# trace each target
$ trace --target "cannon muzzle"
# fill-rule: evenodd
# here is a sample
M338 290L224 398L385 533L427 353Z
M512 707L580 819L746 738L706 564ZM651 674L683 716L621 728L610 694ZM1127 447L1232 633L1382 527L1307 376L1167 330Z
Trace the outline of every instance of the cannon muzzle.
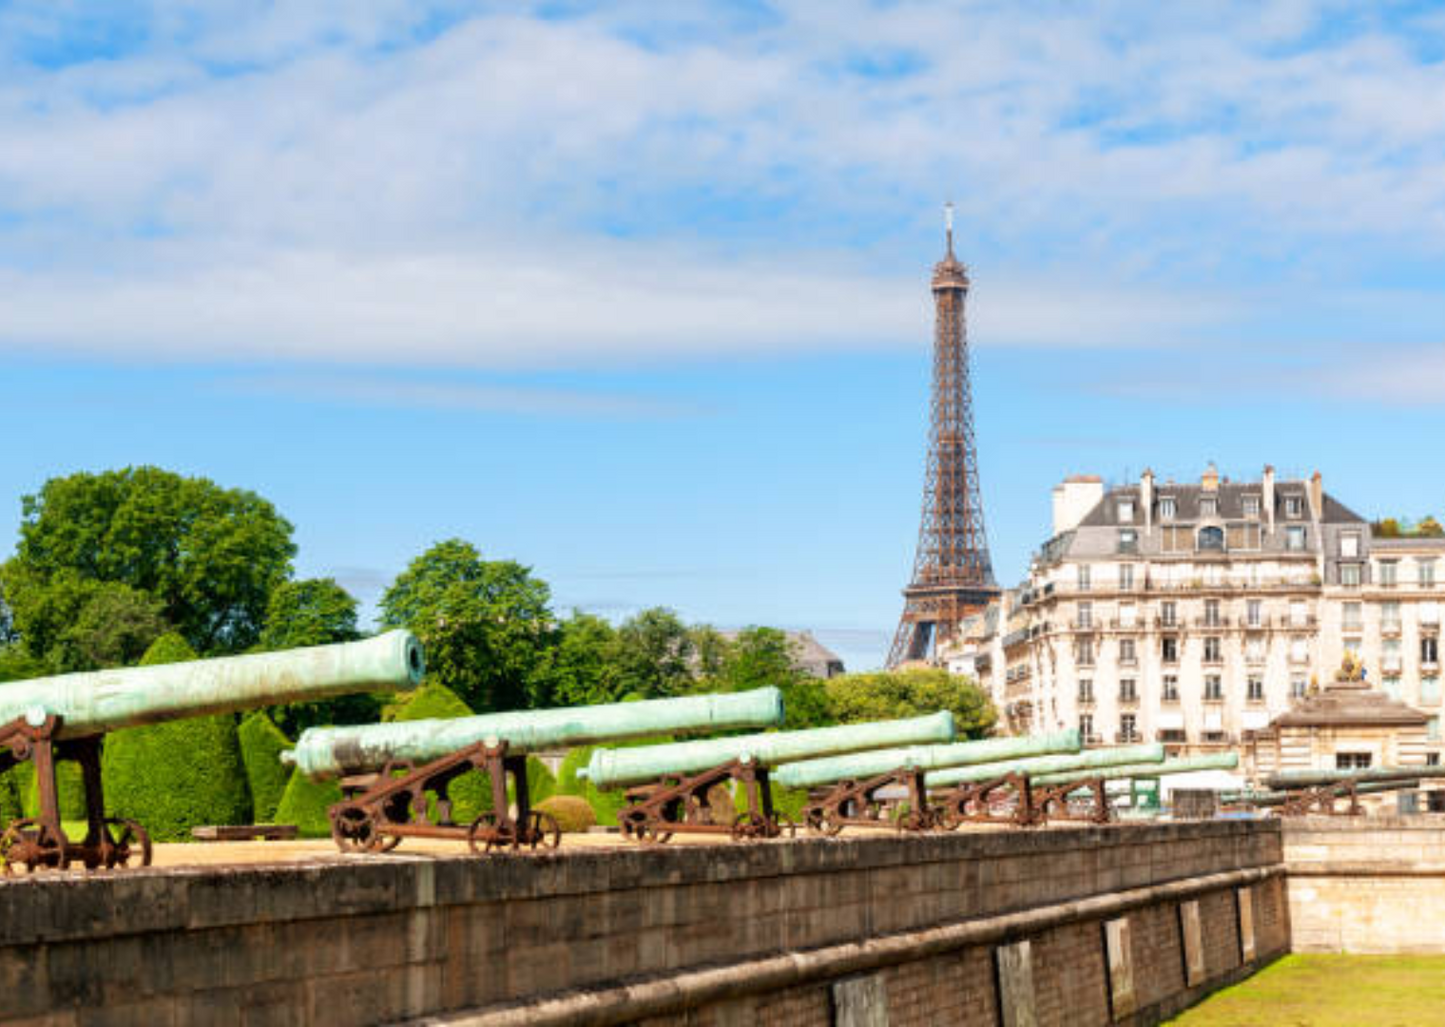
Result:
M682 732L707 732L781 724L785 713L780 690L767 687L750 691L589 706L496 713L450 719L421 720L346 727L311 728L302 733L293 751L282 754L282 762L295 765L306 775L317 778L376 770L397 759L422 764L481 742L507 742L509 751L515 753Z
M1081 737L1075 729L1043 735L999 738L944 745L931 745L884 749L784 764L773 773L773 781L789 787L811 787L846 780L862 780L905 767L925 771L1052 754L1080 752Z
M24 717L37 726L50 716L59 717L58 739L85 737L134 726L364 692L408 690L419 684L425 670L421 645L409 631L394 631L362 641L135 668L122 668L19 681L0 685L0 724Z
M892 721L876 722L625 749L600 749L593 754L584 776L599 788L606 789L654 781L666 775L690 775L740 758L767 767L827 755L838 755L881 747L950 741L953 737L953 719L950 710L929 715Z

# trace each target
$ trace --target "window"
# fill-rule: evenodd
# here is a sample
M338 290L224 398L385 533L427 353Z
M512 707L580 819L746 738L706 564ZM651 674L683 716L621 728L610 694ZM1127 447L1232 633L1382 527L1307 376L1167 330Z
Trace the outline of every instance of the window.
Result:
M1119 662L1122 664L1135 664L1137 661L1136 648L1136 643L1134 639L1121 639L1119 642Z
M1378 562L1378 583L1380 587L1389 588L1397 587L1398 579L1398 561L1393 560L1383 561Z
M1285 496L1285 512L1287 517L1296 519L1302 517L1303 505L1303 500L1302 496L1296 495Z
M1362 631L1362 604L1355 602L1342 603L1342 625L1344 631Z
M1437 636L1426 636L1421 638L1420 647L1420 659L1422 664L1429 665L1437 665L1439 661L1439 640Z
M1076 643L1076 652L1075 656L1077 664L1081 666L1092 666L1094 662L1093 655L1093 647L1090 639L1078 639Z
M1170 521L1176 517L1176 499L1172 496L1162 496L1159 501L1159 512L1161 520Z
M1121 564L1118 569L1119 573L1119 586L1121 590L1131 590L1134 588L1135 576L1135 567L1131 564Z
M1426 754L1426 758L1425 762L1427 766L1440 766L1440 752L1432 752Z
M1290 643L1290 661L1298 663L1306 663L1309 659L1309 642L1307 637L1293 637Z
M1382 641L1382 669L1386 672L1398 673L1402 667L1401 642L1400 638L1387 638Z
M1357 559L1360 554L1359 549L1360 535L1356 532L1347 532L1340 535L1340 557L1348 559Z
M1080 602L1077 606L1077 626L1082 629L1088 629L1092 627L1092 604L1088 602Z
M1231 550L1256 550L1261 548L1261 526L1255 523L1229 525L1227 536L1227 548Z
M1095 740L1093 729L1093 716L1090 714L1081 714L1079 717L1079 733L1081 737L1086 744Z
M1264 699L1264 684L1263 677L1259 675L1250 675L1247 680L1247 699L1251 702L1262 702Z
M1222 638L1215 636L1209 636L1204 639L1204 654L1203 658L1206 663L1215 663L1222 662Z
M1120 689L1119 698L1121 702L1134 702L1138 699L1136 679L1131 678L1124 678L1120 680Z
M1247 638L1245 648L1247 661L1251 663L1263 663L1265 659L1265 641L1262 636L1254 635Z
M1093 680L1089 679L1080 679L1078 683L1078 700L1081 702L1094 702Z
M1262 607L1262 600L1252 599L1247 601L1246 616L1248 626L1256 628L1262 626L1263 622Z
M1193 544L1193 534L1191 528L1169 526L1164 529L1163 540L1163 549L1168 552L1187 552Z
M1426 731L1427 740L1433 741L1437 741L1441 738L1440 725L1440 716L1432 716L1427 720Z
M1302 601L1292 601L1290 605L1290 622L1292 626L1299 627L1303 627L1308 626L1307 604Z
M1436 561L1432 559L1419 559L1417 568L1419 587L1430 588L1434 587L1436 578Z
M1381 631L1398 633L1401 629L1401 608L1399 602L1386 602L1381 604Z
M1179 702L1178 679L1176 675L1164 675L1162 681L1162 688L1161 697L1164 702Z
M1398 675L1388 675L1383 678L1383 685L1385 693L1392 699L1398 700L1402 698L1401 680Z
M1222 676L1215 674L1205 676L1204 700L1208 701L1221 701L1223 697Z
M1297 699L1304 698L1307 694L1308 684L1307 680L1303 677L1296 676L1291 679L1290 686L1290 695L1291 699Z
M1120 529L1118 539L1118 551L1121 553L1134 553L1138 551L1138 538L1136 529Z
M1220 601L1216 599L1210 599L1205 601L1204 606L1204 625L1210 627L1219 627L1222 623L1220 609Z
M1306 532L1304 526L1292 525L1286 528L1286 550L1291 551L1304 551L1306 547Z
M1160 622L1161 626L1167 626L1171 627L1176 625L1177 609L1176 605L1174 601L1163 601L1160 606Z
M1420 694L1420 703L1430 705L1439 705L1441 696L1440 687L1440 679L1436 676L1426 676L1421 679Z
M1121 603L1118 610L1119 618L1119 626L1125 628L1133 628L1137 626L1137 609L1134 603Z
M1372 763L1372 754L1367 752L1336 752L1336 769L1346 770L1363 769L1369 768Z
M1174 664L1179 662L1179 641L1177 637L1171 636L1161 638L1161 662L1168 664Z
M1134 518L1134 505L1132 500L1120 500L1117 504L1117 516L1120 523L1132 523Z
M1197 546L1200 551L1224 551L1224 532L1222 528L1215 526L1201 528L1198 534L1197 541Z
M1136 714L1122 714L1120 718L1120 742L1132 742L1138 739Z
M1080 591L1088 591L1091 587L1091 566L1083 563L1077 566L1077 577L1078 587Z
M1201 518L1211 518L1216 517L1218 512L1217 501L1216 497L1201 497L1199 504L1199 512Z
M1261 505L1261 501L1259 495L1246 495L1242 497L1242 505L1243 515L1247 517L1256 518L1260 515Z
M1341 564L1339 568L1340 578L1340 583L1343 587L1358 588L1361 584L1361 567L1357 564Z

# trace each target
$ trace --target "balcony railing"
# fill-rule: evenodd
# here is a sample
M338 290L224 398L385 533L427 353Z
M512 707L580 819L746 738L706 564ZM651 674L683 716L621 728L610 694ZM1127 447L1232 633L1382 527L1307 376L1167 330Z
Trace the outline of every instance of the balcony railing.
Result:
M1228 616L1220 615L1212 617L1208 616L1194 618L1193 624L1196 628L1207 629L1223 629L1228 627L1230 623L1230 619Z
M1115 739L1118 744L1133 744L1141 742L1143 737L1139 730L1127 731L1120 731L1115 733Z

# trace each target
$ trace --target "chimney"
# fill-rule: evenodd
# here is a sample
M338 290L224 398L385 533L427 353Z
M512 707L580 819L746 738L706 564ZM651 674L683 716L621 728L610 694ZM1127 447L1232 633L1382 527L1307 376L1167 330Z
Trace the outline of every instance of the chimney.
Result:
M1152 532L1152 511L1154 499L1154 476L1151 469L1146 468L1141 476L1140 489L1140 496L1146 534Z
M1317 522L1323 519L1323 500L1322 477L1320 472L1316 470L1310 479L1309 492L1312 519Z
M1053 534L1058 535L1075 528L1104 498L1104 487L1101 477L1089 475L1072 475L1053 488Z
M1275 470L1272 465L1266 465L1263 470L1262 483L1262 505L1268 527L1269 532L1273 533L1275 526Z
M1217 492L1219 485L1219 474L1214 463L1211 461L1208 465L1204 473L1201 478L1201 486L1204 491L1213 492Z

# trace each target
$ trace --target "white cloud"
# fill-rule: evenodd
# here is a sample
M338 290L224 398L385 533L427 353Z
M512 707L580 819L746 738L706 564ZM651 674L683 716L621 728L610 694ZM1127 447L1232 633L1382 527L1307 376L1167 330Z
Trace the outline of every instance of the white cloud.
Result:
M1430 25L1393 28L1339 5L1287 2L1203 8L1057 5L1025 16L1015 6L796 2L751 19L722 9L686 8L660 23L655 5L622 5L562 21L511 13L471 15L391 1L363 6L213 4L203 13L160 4L132 52L48 69L25 62L25 48L81 32L70 9L20 3L0 15L0 188L0 350L54 349L152 359L281 359L517 366L917 344L928 325L915 225L947 194L959 202L966 257L980 259L973 335L980 344L1182 346L1257 313L1257 282L1339 274L1340 253L1373 248L1438 260L1445 213L1445 90L1409 47ZM1306 46L1342 9L1362 26Z

